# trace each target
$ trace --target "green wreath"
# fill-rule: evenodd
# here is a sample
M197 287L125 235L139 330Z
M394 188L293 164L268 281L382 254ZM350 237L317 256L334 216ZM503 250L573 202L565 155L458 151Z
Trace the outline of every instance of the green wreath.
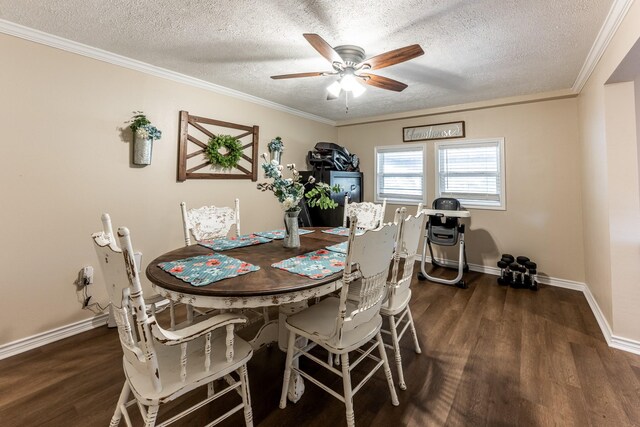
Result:
M238 139L229 135L218 135L215 137L209 139L207 147L205 151L205 155L211 163L213 165L218 165L224 169L228 169L236 167L243 154L242 146ZM227 154L221 154L219 150L223 147L227 150Z

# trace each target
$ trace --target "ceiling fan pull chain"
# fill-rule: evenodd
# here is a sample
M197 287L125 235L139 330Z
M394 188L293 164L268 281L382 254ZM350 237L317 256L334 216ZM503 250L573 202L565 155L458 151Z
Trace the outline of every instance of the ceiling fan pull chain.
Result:
M349 107L348 106L349 91L344 91L345 95L346 114L348 114Z

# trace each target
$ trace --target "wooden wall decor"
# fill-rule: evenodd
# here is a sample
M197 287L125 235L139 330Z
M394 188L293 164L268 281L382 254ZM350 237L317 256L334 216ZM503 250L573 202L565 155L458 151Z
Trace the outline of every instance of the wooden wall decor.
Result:
M191 115L186 111L180 111L180 131L178 153L178 181L182 182L188 179L250 179L257 182L258 168L258 148L259 126L248 126L201 117ZM229 134L228 130L224 131L223 129L235 129L243 132L234 136L243 144L243 152L242 157L238 165L227 172L223 171L201 172L206 167L211 168L211 163L204 155L208 140L219 134ZM189 152L190 147L196 150Z

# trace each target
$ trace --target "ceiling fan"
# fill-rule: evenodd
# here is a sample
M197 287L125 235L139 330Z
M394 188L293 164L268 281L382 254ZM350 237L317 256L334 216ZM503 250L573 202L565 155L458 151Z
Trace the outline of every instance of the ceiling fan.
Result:
M365 51L361 47L352 45L344 45L332 47L318 34L306 33L304 37L321 55L331 63L332 71L298 73L272 76L271 79L284 79L305 77L338 75L339 79L331 84L328 88L328 100L336 99L342 91L351 92L354 97L361 95L366 90L362 83L387 90L401 92L408 86L401 82L385 77L369 73L366 71L379 69L410 60L424 54L420 45L416 44L393 50L365 59Z

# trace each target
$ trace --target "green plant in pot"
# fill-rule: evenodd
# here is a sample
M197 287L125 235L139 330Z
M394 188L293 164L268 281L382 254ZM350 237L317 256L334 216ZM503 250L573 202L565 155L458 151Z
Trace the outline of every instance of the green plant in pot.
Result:
M129 127L133 132L134 136L133 155L133 163L137 165L147 165L151 163L151 158L153 143L153 141L161 139L162 133L156 126L154 126L142 111L133 111L133 115L131 119L125 123L130 123Z
M268 143L267 147L269 151L271 161L277 161L278 164L280 164L283 151L284 151L284 143L279 135L272 140Z
M331 199L331 192L340 193L340 187L336 185L332 187L325 183L316 183L314 178L310 176L305 184L301 182L301 177L294 164L289 164L285 167L292 172L291 178L284 178L282 172L285 168L275 160L268 161L267 154L262 154L265 161L262 166L267 178L273 179L272 183L259 183L256 187L262 191L272 191L282 206L285 213L285 226L287 233L283 243L285 247L300 247L298 228L298 217L300 210L300 203L305 196L308 206L324 209L331 209L339 205ZM305 189L308 185L309 187L305 195Z
M238 163L242 157L243 152L242 145L237 138L229 135L218 135L209 139L209 140L204 154L210 162L212 166L217 166L223 169L229 169L237 167ZM225 153L220 152L224 149Z

